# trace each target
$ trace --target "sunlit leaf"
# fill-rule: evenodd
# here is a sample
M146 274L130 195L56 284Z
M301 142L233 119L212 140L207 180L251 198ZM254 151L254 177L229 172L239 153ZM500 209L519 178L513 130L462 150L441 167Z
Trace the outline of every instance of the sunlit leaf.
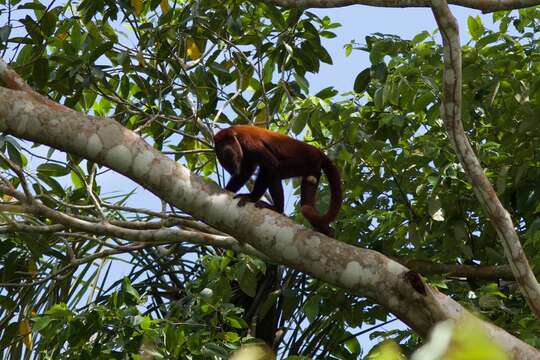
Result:
M192 60L196 60L200 58L201 56L201 52L198 47L196 43L192 39L188 38L186 41L187 53L188 58Z
M170 8L168 0L161 0L160 3L160 7L162 11L164 14L168 13L168 12Z
M429 198L428 203L428 207L429 213L433 220L438 221L443 221L445 220L444 213L443 211L441 202L438 196L433 196Z
M244 345L231 356L231 360L273 360L276 358L275 355L268 345L261 343L256 343L252 344L248 344Z
M32 342L32 328L29 319L25 319L19 322L19 336L21 337L24 344L28 349L32 350L33 343Z
M482 34L484 30L481 20L479 16L473 17L474 16L469 16L467 20L468 28L470 34L473 39L478 39Z
M367 358L369 360L405 360L405 356L402 353L399 347L395 342L391 341L384 341L375 351L371 352Z
M143 7L143 0L131 0L131 3L134 9L136 15L138 16L142 13Z

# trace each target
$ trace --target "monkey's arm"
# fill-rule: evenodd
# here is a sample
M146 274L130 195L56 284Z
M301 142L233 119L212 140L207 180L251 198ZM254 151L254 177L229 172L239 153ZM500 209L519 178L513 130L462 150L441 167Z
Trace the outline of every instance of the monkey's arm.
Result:
M230 179L225 188L227 190L235 193L247 182L254 172L255 168L255 164L249 164L244 161L244 163L241 167L240 173L238 174L232 175Z
M253 190L248 194L239 194L234 197L241 198L238 206L243 206L247 202L256 202L256 206L269 208L279 212L283 212L283 191L279 175L279 160L261 143L251 143L253 144L248 144L250 152L254 159L256 159L260 168ZM259 200L270 186L270 189L274 206L269 205L268 203L259 201Z

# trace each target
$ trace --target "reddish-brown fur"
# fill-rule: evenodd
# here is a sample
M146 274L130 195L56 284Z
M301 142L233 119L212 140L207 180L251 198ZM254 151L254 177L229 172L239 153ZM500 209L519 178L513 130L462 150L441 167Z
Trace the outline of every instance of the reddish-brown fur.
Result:
M340 173L325 154L315 147L277 132L275 132L249 125L237 125L219 131L214 137L216 155L222 166L232 175L225 189L236 192L247 182L259 165L259 172L253 190L248 194L239 194L234 197L241 197L239 205L243 206L246 202L255 202L256 206L270 208L280 213L284 212L284 201L281 180L294 177L302 177L301 190L301 212L315 229L330 236L332 231L328 224L335 219L340 209L342 200ZM327 214L320 215L314 207L317 188L322 168L329 181L331 192L331 202ZM272 197L273 205L260 200L268 188Z

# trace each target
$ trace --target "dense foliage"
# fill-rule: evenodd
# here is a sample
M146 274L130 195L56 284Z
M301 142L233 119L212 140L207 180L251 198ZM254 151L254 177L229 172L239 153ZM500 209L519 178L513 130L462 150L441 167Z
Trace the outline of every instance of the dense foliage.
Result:
M365 69L350 69L357 75L354 88L342 95L331 87L314 94L305 75L318 73L321 63L333 63L320 39L332 39L339 24L308 11L279 9L257 1L122 1L94 0L51 2L0 0L0 54L34 89L74 109L97 116L110 116L195 172L223 184L224 178L212 151L212 132L233 123L253 123L297 136L324 149L341 169L345 192L344 206L336 225L337 239L405 260L424 260L433 264L506 265L506 261L494 231L480 209L447 138L439 113L442 50L436 33L422 33L409 40L379 33L345 45L344 52L367 51L372 65ZM243 343L253 341L253 322L274 310L279 316L277 327L284 331L278 356L318 356L322 358L353 359L367 355L357 336L369 331L374 339L394 339L406 354L417 348L420 340L407 329L379 326L395 319L370 299L352 295L292 269L281 269L280 286L255 303L268 265L260 259L216 248L181 243L132 247L123 240L65 229L39 232L30 226L49 225L43 217L15 212L1 214L0 257L0 346L6 359L30 358L33 352L43 358L191 358L226 357ZM480 159L503 202L514 218L533 269L540 267L540 167L537 145L540 140L540 73L539 8L493 14L494 31L484 27L479 18L468 18L471 41L463 47L464 73L464 124ZM170 227L186 217L178 210L129 208L124 205L134 196L132 191L111 192L106 170L70 154L63 154L4 135L0 146L7 159L25 167L37 198L53 208L84 219L105 219L136 228L144 221ZM480 316L495 323L534 346L540 346L539 327L512 281L451 277L435 271L426 279ZM2 174L17 185L19 179L2 160ZM323 205L329 200L325 189L318 198ZM10 205L12 199L4 195L2 205Z

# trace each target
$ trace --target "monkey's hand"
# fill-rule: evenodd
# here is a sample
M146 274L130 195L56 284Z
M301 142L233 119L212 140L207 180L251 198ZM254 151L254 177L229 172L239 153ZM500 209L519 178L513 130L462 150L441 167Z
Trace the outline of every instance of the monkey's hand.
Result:
M238 194L233 197L235 198L239 198L238 206L241 207L245 206L246 203L250 202L254 202L254 206L258 208L264 208L269 209L275 211L277 211L274 205L270 204L267 202L262 200L254 201L250 198L250 194Z
M238 203L238 206L241 207L245 206L247 202L252 202L250 194L237 194L233 197L236 199L240 199Z
M334 231L328 224L320 224L316 226L313 226L314 230L318 231L328 236L333 238L335 236Z

